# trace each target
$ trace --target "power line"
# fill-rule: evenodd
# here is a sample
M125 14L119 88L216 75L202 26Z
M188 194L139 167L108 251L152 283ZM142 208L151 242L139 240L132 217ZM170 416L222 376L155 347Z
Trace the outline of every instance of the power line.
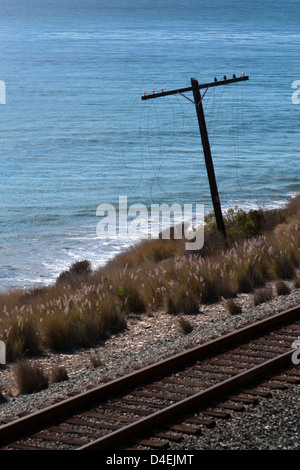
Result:
M155 98L167 96L175 94L179 94L185 97L195 105L198 121L204 154L213 205L218 229L221 231L226 240L226 231L222 213L220 200L214 170L206 124L202 103L202 101L208 89L210 88L244 81L250 78L243 73L241 77L237 77L233 74L233 78L229 79L225 76L219 82L216 77L213 82L199 84L195 78L191 78L191 86L167 91L161 88L161 92L157 93L153 89L152 94L143 93L142 100L147 100ZM193 100L185 96L184 94L190 91L193 91ZM205 93L201 96L200 89L205 89Z

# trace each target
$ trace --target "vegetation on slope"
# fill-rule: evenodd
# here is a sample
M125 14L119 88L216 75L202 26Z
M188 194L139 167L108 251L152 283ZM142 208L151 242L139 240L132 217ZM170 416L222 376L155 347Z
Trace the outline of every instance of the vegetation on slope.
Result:
M98 345L114 333L120 332L126 328L126 315L130 312L143 314L158 311L175 314L199 313L201 303L232 299L240 292L261 292L268 280L292 279L300 263L300 197L295 197L282 209L265 211L261 210L246 212L237 208L229 210L225 216L227 243L218 231L212 213L206 217L204 245L201 250L193 252L185 250L185 240L166 240L162 238L142 241L116 257L100 269L92 271L90 263L86 260L73 264L68 271L61 274L53 286L26 291L12 290L0 295L0 339L5 341L7 348L7 359L12 362L26 356L38 354L43 350L62 351Z

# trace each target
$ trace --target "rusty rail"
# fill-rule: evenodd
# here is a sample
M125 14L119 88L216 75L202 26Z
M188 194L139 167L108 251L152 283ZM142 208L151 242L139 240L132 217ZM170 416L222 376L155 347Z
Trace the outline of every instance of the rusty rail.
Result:
M21 436L27 435L60 419L71 414L113 397L118 396L160 377L164 377L200 360L227 350L244 342L282 326L300 320L300 305L223 336L139 370L71 398L67 399L7 424L0 427L0 444ZM211 400L219 398L222 394L230 392L234 387L244 385L271 371L284 366L291 360L290 356L295 350L290 350L285 353L245 372L238 374L231 378L166 408L138 421L112 433L107 437L97 439L92 443L78 447L79 450L105 448L116 443L119 438L132 437L135 431L144 432L150 426L158 425L161 421L172 420L175 412L177 418L193 406L201 406Z
M291 356L294 350L291 350L286 353L266 362L247 371L239 374L207 389L159 411L131 424L81 447L76 450L98 450L109 449L113 446L125 442L131 438L136 436L140 436L144 433L149 431L157 426L177 420L186 413L196 408L199 409L221 398L239 387L248 385L275 370L282 368L291 362Z

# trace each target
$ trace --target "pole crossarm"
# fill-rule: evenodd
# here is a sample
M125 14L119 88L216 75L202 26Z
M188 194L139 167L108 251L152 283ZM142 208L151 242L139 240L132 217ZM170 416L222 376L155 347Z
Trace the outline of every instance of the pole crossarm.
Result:
M237 77L233 76L233 78L229 79L228 80L225 76L223 80L219 80L215 79L214 81L209 83L199 84L197 88L199 89L215 87L217 86L230 84L238 82L245 81L249 79L249 77L243 74L242 75L241 77ZM141 98L142 100L146 100L165 96L170 96L168 95L187 93L185 92L193 91L193 87L189 86L191 87L187 87L173 90L166 91L162 91L158 93L152 92L152 94L144 94Z

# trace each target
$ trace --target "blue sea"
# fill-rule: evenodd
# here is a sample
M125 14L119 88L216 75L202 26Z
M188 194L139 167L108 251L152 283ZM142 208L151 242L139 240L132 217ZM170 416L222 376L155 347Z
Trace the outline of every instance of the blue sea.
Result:
M246 73L248 81L208 89L203 99L203 104L222 209L237 206L247 209L255 207L280 207L292 196L300 192L300 92L300 26L300 0L230 0L140 1L131 0L0 0L0 210L0 290L16 287L27 288L51 283L76 260L88 259L96 268L133 243L126 236L103 240L97 236L97 206L107 203L117 207L119 196L126 196L129 204L203 204L207 212L212 209L210 193L196 113L190 93L142 101L141 94L190 86L192 76L202 83Z

